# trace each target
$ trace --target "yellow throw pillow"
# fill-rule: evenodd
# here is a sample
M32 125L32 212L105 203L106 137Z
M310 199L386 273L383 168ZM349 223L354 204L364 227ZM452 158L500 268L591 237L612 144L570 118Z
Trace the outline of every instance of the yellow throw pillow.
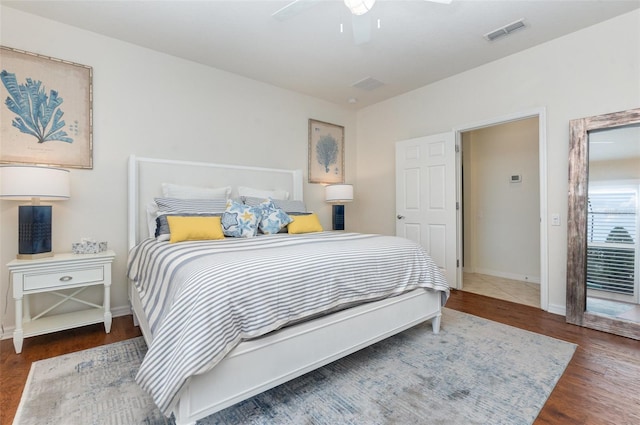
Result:
M317 215L314 212L313 214L296 216L291 216L294 221L288 224L288 233L293 234L298 234L316 232L322 232L323 229L320 223Z
M202 240L207 240L224 239L224 235L222 231L221 221L221 217L207 217L191 216L187 217L181 216L167 216L167 220L170 232L170 243L185 241Z

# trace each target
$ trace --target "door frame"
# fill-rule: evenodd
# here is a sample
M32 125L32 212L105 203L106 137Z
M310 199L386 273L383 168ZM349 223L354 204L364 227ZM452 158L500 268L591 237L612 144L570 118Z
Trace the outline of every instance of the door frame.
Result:
M546 108L540 107L529 110L514 113L503 116L491 118L477 122L454 127L456 148L457 152L456 157L456 197L461 207L456 211L457 241L457 257L462 259L462 243L463 239L462 228L462 176L461 145L462 133L534 117L538 117L539 133L539 149L540 231L540 304L542 310L549 311L548 260L548 217L547 165ZM462 265L456 269L456 289L462 289Z

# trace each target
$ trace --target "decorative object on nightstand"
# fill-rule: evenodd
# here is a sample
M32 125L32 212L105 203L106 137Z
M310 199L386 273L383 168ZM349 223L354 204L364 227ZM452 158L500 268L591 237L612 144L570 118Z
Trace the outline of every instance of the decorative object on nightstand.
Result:
M6 264L9 270L15 304L15 313L16 323L13 335L14 348L17 354L21 352L24 338L96 323L104 322L105 332L110 333L112 318L110 306L111 265L115 256L114 251L107 251L95 254L76 254L66 253L33 260L14 260ZM62 299L32 318L28 299L29 295L45 292L58 296ZM99 305L77 297L79 294L89 287L97 285L104 285L103 305ZM91 307L89 309L54 315L47 314L69 300ZM70 294L58 292L69 289L75 290Z
M344 230L345 226L344 217L344 203L353 201L353 186L349 184L338 184L334 185L328 185L325 190L326 202L333 204L332 213L333 230Z
M13 165L0 165L0 198L9 200L20 201L31 200L31 205L19 205L19 221L18 234L19 244L18 259L34 259L53 256L51 240L51 225L52 209L51 205L40 205L40 201L47 201L66 200L70 198L70 179L68 170L50 167L11 164Z
M80 242L72 243L72 254L93 254L103 252L107 250L108 242L97 242L91 239L87 238L82 238Z

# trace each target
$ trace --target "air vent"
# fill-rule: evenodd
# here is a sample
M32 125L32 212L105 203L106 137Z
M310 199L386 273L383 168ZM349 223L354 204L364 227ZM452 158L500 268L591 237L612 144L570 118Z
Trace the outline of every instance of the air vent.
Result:
M517 30L526 27L525 23L523 18L519 20L514 22L495 30L488 33L483 36L489 41L493 41L501 37L508 35Z
M352 87L368 91L371 91L376 89L384 85L384 83L371 77L368 77L353 84L352 83Z

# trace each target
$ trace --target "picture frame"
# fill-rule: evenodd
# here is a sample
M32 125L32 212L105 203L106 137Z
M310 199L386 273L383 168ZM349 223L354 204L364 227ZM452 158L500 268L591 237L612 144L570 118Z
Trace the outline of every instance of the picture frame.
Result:
M0 163L22 163L89 169L93 168L93 103L92 67L0 45Z
M309 119L308 126L309 131L308 162L308 177L309 183L316 183L333 184L344 183L344 127L337 125L313 119Z

